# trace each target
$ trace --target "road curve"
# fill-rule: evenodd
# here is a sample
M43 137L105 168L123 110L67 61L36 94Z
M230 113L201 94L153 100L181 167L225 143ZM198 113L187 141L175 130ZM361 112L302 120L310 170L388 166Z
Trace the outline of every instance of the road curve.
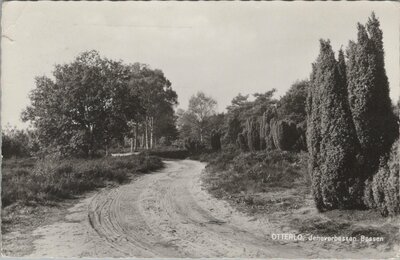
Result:
M81 201L77 205L70 209L64 221L42 227L35 231L33 235L41 237L34 241L35 251L29 256L34 257L44 257L48 256L59 257L255 257L259 258L266 257L309 257L315 254L311 248L305 248L296 243L288 243L284 245L280 242L271 240L271 234L275 229L265 220L253 219L234 210L225 202L214 198L201 188L200 176L205 164L196 161L188 160L180 161L165 161L166 167L157 172L141 176L130 183L114 188L104 189Z

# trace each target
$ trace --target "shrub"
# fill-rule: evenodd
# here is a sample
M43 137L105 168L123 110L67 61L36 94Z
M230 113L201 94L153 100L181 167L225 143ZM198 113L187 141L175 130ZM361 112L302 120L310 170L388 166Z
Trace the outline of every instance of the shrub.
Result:
M317 208L320 210L326 210L340 208L353 208L362 206L362 188L359 187L360 183L360 179L356 165L356 157L358 144L353 123L351 119L350 109L347 104L347 93L345 81L340 73L339 64L336 60L329 41L325 41L321 40L320 53L316 61L313 65L313 71L311 75L311 84L308 97L307 118L307 136L308 150L310 155L309 164L309 171L311 172L313 193Z
M389 85L384 66L384 54L382 37L382 33L379 22L373 12L366 25L358 24L358 36L357 42L350 42L347 52L348 59L347 66L348 92L348 99L357 136L361 146L361 151L364 161L362 170L367 178L376 173L379 166L380 157L390 152L390 149L399 132L396 118L393 113L389 93Z
M296 129L297 135L298 137L296 142L294 145L294 150L301 151L307 151L306 133L307 125L306 121L305 121L296 125Z
M271 123L271 134L274 144L274 146L283 151L293 150L292 149L298 139L298 135L296 126L293 122L282 120L272 120Z
M260 124L260 149L263 150L267 149L269 150L273 149L273 143L270 142L271 135L270 134L270 126L269 121L270 121L266 113L266 111L260 119L259 118Z
M35 134L33 131L25 130L19 130L15 128L9 128L9 127L2 131L2 141L1 146L2 154L4 158L8 158L15 157L20 158L25 157L25 158L30 156L34 153L39 149Z
M220 132L213 130L211 133L210 141L212 150L215 151L221 150L221 142L220 138L221 136Z
M391 215L392 216L400 214L400 194L399 187L400 189L399 174L399 141L396 141L393 145L391 151L390 157L387 159L384 157L381 158L381 163L377 173L373 176L372 180L367 180L365 191L364 199L366 204L371 208L376 208L380 211L383 216Z
M242 152L250 151L249 150L247 139L247 132L243 131L245 132L238 134L237 141L237 143Z
M261 150L260 131L260 122L255 117L247 119L245 126L245 130L247 134L247 138L248 147L250 151L257 151Z
M236 141L239 133L240 134L243 130L241 124L241 122L237 113L233 113L231 114L227 114L226 125L226 132L225 139L227 143L229 143L234 144Z

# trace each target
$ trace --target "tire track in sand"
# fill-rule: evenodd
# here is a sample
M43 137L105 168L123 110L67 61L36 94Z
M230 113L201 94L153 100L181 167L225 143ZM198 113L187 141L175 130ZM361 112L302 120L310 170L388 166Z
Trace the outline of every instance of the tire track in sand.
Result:
M199 177L205 165L198 162L187 160L183 161L172 161L166 162L166 170L146 176L132 183L95 196L89 206L89 219L92 226L99 236L103 238L111 250L115 251L125 256L148 257L236 257L240 256L245 257L277 256L281 250L269 240L270 234L260 233L258 226L246 227L246 217L233 219L229 206L212 198L200 188ZM291 255L290 249L285 247L285 256ZM298 257L298 251L292 255Z
M304 243L274 241L270 239L271 233L281 233L280 228L270 223L267 218L253 219L233 209L227 202L214 198L201 188L200 177L205 165L196 160L166 161L166 167L160 171L140 176L131 183L114 188L103 189L81 201L69 210L69 215L62 221L38 229L32 234L42 237L34 241L35 251L31 256L38 257L48 256L55 257L156 257L160 258L173 257L255 257L259 258L274 257L289 258L330 257L332 252Z

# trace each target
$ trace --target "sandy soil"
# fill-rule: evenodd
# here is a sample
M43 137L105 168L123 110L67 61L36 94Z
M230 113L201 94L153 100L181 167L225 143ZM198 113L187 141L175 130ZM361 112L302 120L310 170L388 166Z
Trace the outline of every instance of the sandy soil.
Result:
M254 218L234 210L227 202L215 199L201 188L200 176L205 164L196 161L184 160L182 161L166 161L166 168L158 172L141 176L129 184L114 188L104 189L81 200L69 209L63 220L34 230L32 236L39 237L33 241L34 251L28 257L196 257L280 257L284 258L335 257L343 256L356 258L363 257L373 257L370 252L334 252L320 248L316 248L314 244L304 242L272 240L271 233L283 233L276 224L268 222L268 218Z

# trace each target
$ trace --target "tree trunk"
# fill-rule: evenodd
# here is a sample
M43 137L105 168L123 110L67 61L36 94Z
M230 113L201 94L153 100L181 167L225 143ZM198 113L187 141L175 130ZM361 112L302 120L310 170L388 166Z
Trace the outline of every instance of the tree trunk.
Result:
M130 153L133 153L133 138L130 138Z
M149 149L148 136L148 118L146 115L145 124L145 148L146 150Z
M94 153L94 145L93 130L93 125L89 124L90 141L89 145L88 154L88 155L91 159L92 158Z
M154 119L152 116L150 119L150 147L152 150L153 146L153 132L154 126L153 128L154 123Z
M134 145L134 151L138 150L137 149L137 125L135 122L134 131L134 142L133 147Z

